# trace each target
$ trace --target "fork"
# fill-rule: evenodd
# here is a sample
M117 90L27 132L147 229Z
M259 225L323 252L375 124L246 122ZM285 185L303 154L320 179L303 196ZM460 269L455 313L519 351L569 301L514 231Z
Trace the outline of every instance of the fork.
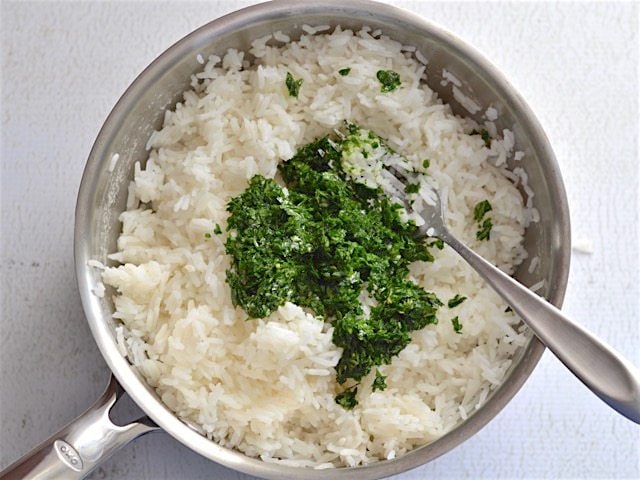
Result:
M636 423L640 423L640 371L611 347L586 329L562 314L560 310L484 259L457 239L446 227L440 193L431 185L433 204L428 204L418 213L426 223L418 228L421 234L438 238L451 247L479 273L485 280L510 306L533 332L577 378L602 400L619 413ZM406 196L405 187L415 179L403 167L387 166L380 173L388 184L389 194L402 203L407 212L414 213Z

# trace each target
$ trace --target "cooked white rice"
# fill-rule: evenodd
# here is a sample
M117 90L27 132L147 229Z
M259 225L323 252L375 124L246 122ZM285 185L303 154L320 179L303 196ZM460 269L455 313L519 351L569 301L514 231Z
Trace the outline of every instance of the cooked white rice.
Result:
M349 121L374 131L417 166L429 157L432 178L448 205L447 222L453 233L493 263L510 274L526 256L522 243L525 226L534 216L508 176L526 182L522 174L507 174L503 162L514 146L510 133L487 149L479 135L464 134L478 125L454 115L423 82L427 57L386 37L375 38L366 30L314 34L326 27L306 27L300 41L290 43L280 32L253 42L254 65L248 68L244 52L230 50L221 58L212 55L174 111L166 112L163 129L151 135L149 160L144 168L137 164L116 253L110 257L121 265L103 270L103 282L116 288L114 317L121 322L117 337L120 347L170 409L216 442L270 462L321 468L362 464L393 458L444 435L479 407L504 377L515 351L528 340L513 314L505 313L505 305L452 249L436 250L434 263L415 263L410 278L445 301L458 293L470 298L452 311L442 306L439 324L412 333L412 341L390 365L380 367L389 387L383 392L371 392L372 373L360 383L357 407L349 412L335 403L335 369L342 351L332 344L332 328L289 302L266 319L248 321L245 312L233 306L224 273L230 264L224 250L225 235L204 236L217 224L226 227L228 200L243 191L254 174L274 177L278 163L291 157L297 148ZM490 241L476 241L472 207L484 199L491 200L493 225ZM376 70L393 69L401 75L402 87L391 93L381 93ZM289 96L284 85L287 71L304 80L298 99ZM463 325L462 334L455 334L449 319L457 315ZM344 67L352 68L348 77L337 74Z

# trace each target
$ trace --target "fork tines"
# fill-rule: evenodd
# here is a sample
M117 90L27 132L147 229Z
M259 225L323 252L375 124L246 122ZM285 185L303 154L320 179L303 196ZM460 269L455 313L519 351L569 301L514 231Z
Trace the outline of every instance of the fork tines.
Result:
M403 171L396 167L390 167L388 166L382 170L381 175L386 181L386 183L390 191L388 193L394 200L403 205L409 212L413 209L407 200L407 196L405 192L405 189L409 181L410 181L408 177ZM383 185L383 190L385 189Z

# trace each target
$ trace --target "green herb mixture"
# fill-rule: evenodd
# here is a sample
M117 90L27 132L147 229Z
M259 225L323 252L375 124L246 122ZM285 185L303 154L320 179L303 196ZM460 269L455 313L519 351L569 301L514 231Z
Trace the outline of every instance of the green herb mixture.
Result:
M303 83L303 79L294 79L293 75L289 72L287 72L285 83L290 96L297 98L299 94L299 90Z
M393 91L401 85L401 81L400 77L398 73L392 70L378 70L376 76L381 84L381 92L385 93Z
M478 225L478 230L476 233L476 238L479 240L489 240L491 231L493 224L491 218L484 218L492 210L492 206L488 200L485 200L475 205L474 210L474 219Z
M448 308L454 308L464 302L467 298L467 297L456 294L453 298L449 300L447 304Z
M231 256L231 268L226 272L234 304L241 306L252 318L266 317L288 301L309 309L333 325L333 343L344 350L336 369L338 382L347 386L335 399L345 408L356 406L357 383L376 366L387 364L409 344L411 332L437 322L436 314L442 303L436 296L407 279L410 263L418 261L433 261L429 247L443 248L442 241L421 236L413 222L402 222L399 212L401 207L390 200L380 189L355 182L344 159L356 149L362 152L381 147L388 148L377 135L352 125L344 138L322 138L301 148L292 159L278 166L285 187L273 180L257 175L252 178L247 189L228 203L229 215L226 251ZM372 391L385 390L385 378L377 369ZM361 301L365 294L373 303L367 315ZM450 302L451 308L465 299L458 296ZM452 325L458 333L461 327L456 321Z
M491 137L489 133L486 129L483 129L479 131L475 129L470 132L470 135L480 135L483 141L486 148L491 148Z

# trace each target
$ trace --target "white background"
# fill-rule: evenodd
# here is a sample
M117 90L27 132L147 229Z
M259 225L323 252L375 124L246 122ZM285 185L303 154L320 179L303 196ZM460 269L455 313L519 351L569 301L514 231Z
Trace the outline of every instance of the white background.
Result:
M168 46L201 24L251 2L20 2L1 2L2 102L1 163L1 238L2 310L0 340L0 470L91 405L106 384L109 374L85 322L73 274L72 239L75 200L84 163L96 134L113 104L136 75ZM570 201L574 240L591 242L594 252L590 255L574 252L565 310L640 365L640 256L638 127L639 3L436 3L394 2L438 22L478 48L502 70L532 106L546 130L560 162ZM478 434L446 456L397 478L640 478L640 428L611 411L578 383L548 351L526 385L500 415ZM94 473L92 478L152 479L245 478L189 451L162 432L142 438L121 451Z

